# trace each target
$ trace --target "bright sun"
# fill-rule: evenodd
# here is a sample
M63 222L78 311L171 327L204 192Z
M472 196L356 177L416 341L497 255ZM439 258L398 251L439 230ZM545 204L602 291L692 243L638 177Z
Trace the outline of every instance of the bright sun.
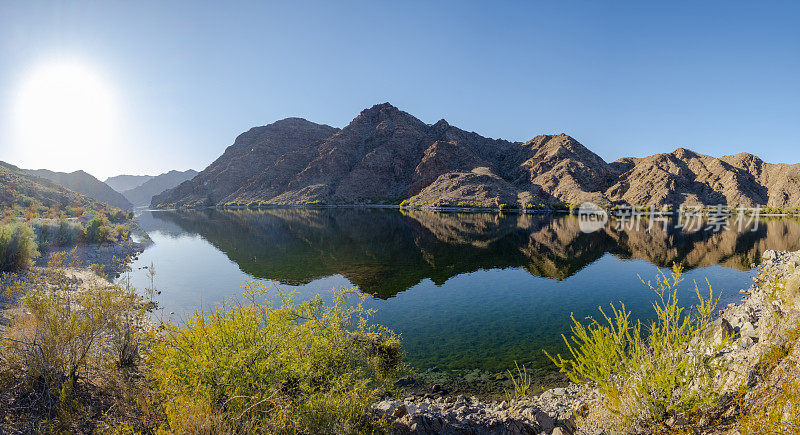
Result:
M17 164L32 167L60 170L91 169L99 165L111 163L114 136L119 134L117 130L117 105L111 88L101 76L81 63L73 62L60 62L42 66L26 78L18 93L14 115L14 152Z

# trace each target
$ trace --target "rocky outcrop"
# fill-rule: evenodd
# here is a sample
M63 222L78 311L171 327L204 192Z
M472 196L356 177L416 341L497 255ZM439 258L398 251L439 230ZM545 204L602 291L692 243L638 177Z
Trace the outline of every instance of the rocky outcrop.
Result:
M775 165L762 162L757 157L743 154L719 158L698 154L684 148L644 158L624 158L610 164L568 135L540 135L524 143L487 138L452 126L444 120L427 124L385 102L363 111L342 130L296 118L290 118L243 133L224 154L192 180L153 198L152 206L161 207L262 203L283 205L314 204L399 204L404 201L415 206L454 206L495 207L503 203L513 208L539 204L592 202L603 205L621 203L656 206L690 204L744 206L767 205L789 207L800 205L800 165Z
M576 429L572 410L573 402L582 390L579 386L572 385L568 388L556 388L528 401L511 403L503 402L483 402L474 397L468 399L462 395L455 398L410 397L403 400L385 400L373 405L373 412L391 422L394 433L401 434L413 433L418 434L559 434L572 433Z

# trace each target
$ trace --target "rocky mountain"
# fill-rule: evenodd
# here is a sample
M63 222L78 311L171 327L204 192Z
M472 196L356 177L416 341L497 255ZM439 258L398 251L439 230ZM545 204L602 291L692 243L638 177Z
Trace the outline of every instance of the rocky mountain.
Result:
M140 185L136 187L122 192L123 196L131 202L135 206L146 206L150 204L153 196L175 187L183 182L191 179L196 176L198 172L190 169L185 171L172 170L151 178Z
M127 190L130 190L135 188L154 178L154 176L148 175L126 175L125 174L107 178L104 183L116 191L121 193Z
M610 164L566 134L538 136L524 143L487 138L449 125L445 120L427 124L385 102L363 111L342 130L296 118L285 119L244 133L213 163L196 177L153 198L152 205L157 207L194 206L257 202L273 204L397 204L496 207L504 204L512 207L537 204L594 202L605 205L624 203L639 205L693 204L764 205L787 207L800 205L800 165L772 165L750 155L740 155L718 158L698 154L684 148L644 158L624 158Z
M58 183L31 174L27 171L10 164L0 161L0 208L20 207L25 208L31 205L35 207L54 207L62 210L68 206L81 206L89 208L100 208L99 202L87 196L69 189Z
M93 176L81 170L70 173L56 172L43 169L37 170L24 170L29 174L50 180L76 192L86 195L98 201L103 202L115 207L123 209L129 209L133 206L124 196Z

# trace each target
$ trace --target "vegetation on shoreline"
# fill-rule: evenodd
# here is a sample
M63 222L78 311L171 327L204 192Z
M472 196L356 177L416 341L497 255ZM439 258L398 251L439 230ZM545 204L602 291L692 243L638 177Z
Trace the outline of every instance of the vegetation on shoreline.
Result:
M269 432L334 433L371 432L385 430L385 422L372 417L368 407L392 386L402 366L399 338L387 329L367 324L370 311L363 308L354 291L340 291L328 305L319 298L297 304L290 295L279 295L281 303L274 307L266 302L270 290L258 283L247 284L246 300L233 299L209 313L197 312L182 326L151 321L153 285L139 293L124 280L116 285L77 267L76 260L63 252L51 255L49 265L3 279L3 293L18 302L18 307L6 312L10 322L0 338L0 418L7 429L26 431L206 432Z
M646 327L640 322L633 322L623 304L618 308L611 304L611 313L600 310L604 320L603 324L590 317L586 326L573 318L572 337L564 338L571 358L550 357L556 366L575 383L590 383L597 388L604 399L600 410L593 410L608 428L627 432L668 430L664 423L670 418L678 416L696 420L716 406L724 393L718 380L727 367L724 362L706 356L713 355L730 343L730 337L717 337L709 333L712 318L717 303L710 288L707 298L696 288L698 303L689 309L678 305L678 289L682 281L680 267L675 265L670 276L661 273L654 283L647 281L646 286L656 293L658 302L652 305L658 318Z
M251 282L246 285L247 302L235 301L218 307L210 314L199 312L192 315L184 327L168 325L166 331L153 344L148 363L165 399L164 404L170 430L181 432L268 432L333 433L370 431L381 424L369 417L369 408L380 392L390 388L400 367L400 343L396 336L386 329L366 326L368 313L360 304L350 305L347 297L357 296L353 291L337 293L332 304L326 306L319 297L297 304L291 296L281 295L281 304L276 308L262 300L269 290L259 283Z

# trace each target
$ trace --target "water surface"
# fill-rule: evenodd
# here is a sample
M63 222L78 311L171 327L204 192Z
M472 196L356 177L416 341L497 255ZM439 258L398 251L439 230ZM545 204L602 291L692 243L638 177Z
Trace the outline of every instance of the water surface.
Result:
M374 320L400 333L408 361L416 368L504 370L518 361L543 370L551 367L541 351L564 352L561 335L569 332L571 314L579 319L598 314L598 307L621 301L640 318L648 320L654 295L642 285L638 275L650 280L659 269L677 262L687 269L681 298L688 303L694 298L693 281L707 287L707 278L723 304L739 300L739 290L752 284L753 265L765 249L800 249L800 224L795 220L764 220L740 233L735 226L722 232L666 230L660 227L622 230L610 222L605 229L591 233L580 232L578 219L571 216L411 212L382 209L278 209L258 211L225 211L211 210L142 212L136 219L155 242L134 263L135 268L155 263L161 306L179 319L199 308L207 308L237 292L244 280L276 281L284 290L296 290L300 299L329 294L332 288L355 286L376 297L367 304L377 310ZM146 285L144 273L135 272L132 279L139 288Z

